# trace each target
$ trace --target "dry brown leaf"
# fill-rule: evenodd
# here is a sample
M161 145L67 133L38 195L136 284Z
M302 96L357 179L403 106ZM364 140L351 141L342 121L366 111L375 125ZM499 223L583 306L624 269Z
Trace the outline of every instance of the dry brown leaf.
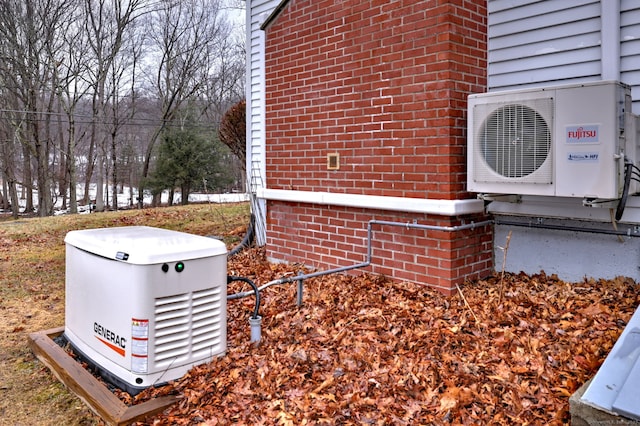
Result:
M140 424L191 424L222 419L242 424L568 424L568 396L593 375L640 301L640 290L628 280L570 284L545 275L504 274L505 294L500 301L495 278L466 284L464 296L478 318L477 324L459 295L448 298L419 285L389 282L366 274L359 276L332 275L305 281L304 307L296 307L294 285L272 286L263 292L263 337L260 346L250 346L247 319L253 307L250 299L228 302L228 350L226 356L194 370L183 380L159 392L181 392L183 400L167 412ZM269 264L261 250L247 250L230 261L229 268L262 284L298 270L293 266Z

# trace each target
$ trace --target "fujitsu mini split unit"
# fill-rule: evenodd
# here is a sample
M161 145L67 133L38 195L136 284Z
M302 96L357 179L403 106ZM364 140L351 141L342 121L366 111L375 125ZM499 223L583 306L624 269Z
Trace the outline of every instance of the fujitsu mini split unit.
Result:
M620 198L623 189L626 164L636 162L636 117L631 112L630 86L614 81L599 81L587 83L477 94L468 97L468 170L467 187L470 192L485 193L614 199ZM631 193L635 192L635 181L631 181Z
M224 243L215 239L174 231L142 226L121 227L71 231L66 236L66 267L65 336L80 356L86 358L108 381L133 394L152 385L158 385L181 377L193 366L223 355L226 350L226 272L227 252Z

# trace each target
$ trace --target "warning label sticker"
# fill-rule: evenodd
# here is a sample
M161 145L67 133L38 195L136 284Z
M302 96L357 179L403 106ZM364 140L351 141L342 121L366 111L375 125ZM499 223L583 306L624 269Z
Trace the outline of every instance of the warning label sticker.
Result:
M132 318L131 335L132 333L131 358L131 371L138 373L146 373L148 370L148 348L149 326L149 319L140 319Z

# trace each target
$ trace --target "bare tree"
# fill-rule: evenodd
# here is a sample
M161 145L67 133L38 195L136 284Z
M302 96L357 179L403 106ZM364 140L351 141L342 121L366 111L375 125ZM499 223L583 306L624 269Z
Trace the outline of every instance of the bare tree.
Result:
M92 158L88 163L89 167L85 181L87 192L93 171L93 155L97 149L97 176L96 209L100 211L104 209L103 187L107 163L107 149L105 145L106 137L104 126L106 119L106 106L109 98L106 92L108 78L110 73L121 71L114 63L121 52L126 36L132 28L134 20L145 10L146 2L142 0L85 0L85 21L89 43L93 57L91 83L93 87L92 102L92 124L90 148L89 154Z
M39 215L51 214L57 198L72 212L78 212L76 193L79 181L84 181L84 200L88 201L91 184L97 183L96 202L100 211L113 195L113 208L117 208L118 183L122 187L125 179L137 185L140 197L155 154L155 144L167 129L186 125L185 116L189 114L189 125L204 126L213 133L224 111L242 97L244 55L239 40L230 37L232 27L227 21L223 4L242 4L236 0L45 0L0 0L0 124L0 207L11 207L18 214L18 197L26 199L26 211L38 210ZM143 63L146 77L141 79Z
M135 27L130 32L130 36L124 41L122 50L123 54L118 54L112 63L106 91L108 95L106 105L108 109L107 122L109 145L109 163L107 168L110 173L112 194L112 209L118 210L118 183L120 179L119 163L124 145L124 140L127 135L123 130L125 126L131 123L136 114L136 80L140 59L142 55L142 44L145 38L135 33L139 28Z
M206 110L206 116L209 121L213 123L219 123L226 111L233 105L245 97L244 89L245 75L245 60L246 52L243 39L238 39L234 37L228 37L222 43L221 50L226 53L222 54L209 71L208 80L204 97L207 106Z
M64 113L65 119L65 127L60 123L60 133L66 133L66 144L63 144L65 138L61 134L60 138L61 150L61 176L60 188L63 195L68 189L69 195L69 208L71 213L77 213L77 187L78 181L76 163L76 149L78 137L77 113L77 109L81 102L84 95L88 93L90 87L86 82L88 71L88 65L84 59L85 53L88 48L83 26L78 24L82 17L82 10L71 16L75 18L70 22L64 34L64 46L56 52L52 52L56 58L56 92L59 104Z
M211 71L219 57L224 57L224 40L229 36L231 28L224 18L219 0L187 0L181 1L159 0L158 9L149 15L147 30L149 37L149 47L153 55L157 58L150 72L150 85L160 105L160 123L148 143L143 164L141 183L149 174L150 166L155 144L164 130L176 120L178 120L181 109L188 104L200 99L206 91ZM138 193L144 192L142 186Z
M38 190L38 211L41 216L51 214L53 208L51 195L52 183L49 160L51 149L50 129L49 127L53 103L50 85L54 64L49 53L55 49L59 42L69 9L73 6L73 1L37 0L10 0L0 2L0 36L3 40L2 63L4 78L11 90L11 95L16 98L23 113L19 120L15 122L16 133L23 145L24 173L23 183L27 189L27 209L34 207L30 203L33 186L30 178L32 157L36 168L36 186Z
M13 130L11 126L6 125L6 120L0 128L0 164L1 172L0 176L3 182L3 191L5 195L2 200L2 208L5 209L11 208L12 216L17 219L19 213L19 207L17 187L17 180L15 166L15 161L17 158L16 152L17 152L15 140L13 136Z

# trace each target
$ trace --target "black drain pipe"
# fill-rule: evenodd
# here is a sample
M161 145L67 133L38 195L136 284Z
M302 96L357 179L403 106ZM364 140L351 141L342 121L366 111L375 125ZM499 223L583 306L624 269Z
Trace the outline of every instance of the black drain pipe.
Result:
M255 307L252 315L249 320L250 326L250 342L257 343L261 340L261 324L262 318L259 314L260 301L261 301L259 289L253 281L245 277L233 276L227 276L227 284L236 281L244 282L250 285L253 289L253 294L255 294ZM228 295L226 300L238 299L237 294L232 295Z
M618 221L622 218L625 208L628 196L629 195L630 183L632 176L634 166L633 163L627 162L625 165L625 176L623 188L623 192L620 200L616 209L615 220Z
M248 294L255 294L255 307L251 318L259 318L259 310L261 299L259 289L255 283L251 280L245 277L235 276L227 276L227 284L230 284L231 282L238 281L244 282L248 284L252 287L253 291ZM227 300L238 299L237 294L227 296Z
M250 218L250 222L247 228L247 231L242 241L228 253L228 257L232 257L241 251L245 248L250 247L253 242L255 235L255 230L254 232L255 224L255 215L251 214Z

